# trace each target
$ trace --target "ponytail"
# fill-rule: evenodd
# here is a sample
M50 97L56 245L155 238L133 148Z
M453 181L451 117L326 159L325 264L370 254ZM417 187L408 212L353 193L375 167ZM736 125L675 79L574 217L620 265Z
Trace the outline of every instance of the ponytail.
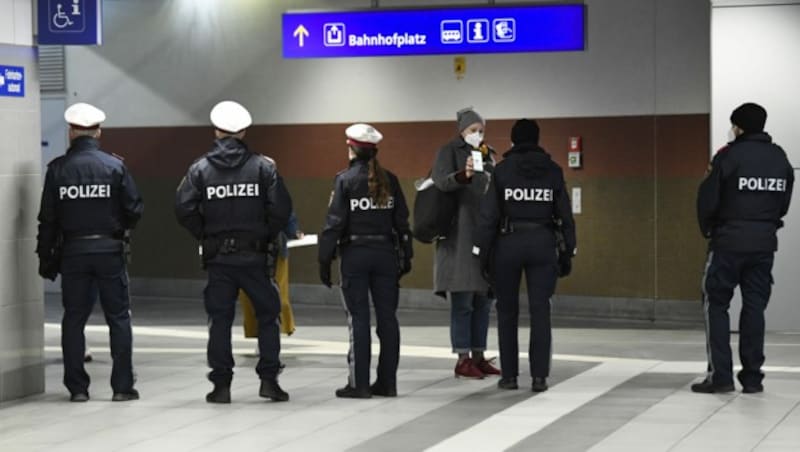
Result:
M377 148L369 147L355 146L351 144L350 147L357 159L367 162L368 170L368 193L373 202L377 205L383 207L388 205L391 190L389 184L389 179L387 173L380 165L376 157L377 152Z
M374 156L368 160L368 188L370 196L377 206L387 206L389 201L390 193L389 180L386 172L380 165L376 157Z

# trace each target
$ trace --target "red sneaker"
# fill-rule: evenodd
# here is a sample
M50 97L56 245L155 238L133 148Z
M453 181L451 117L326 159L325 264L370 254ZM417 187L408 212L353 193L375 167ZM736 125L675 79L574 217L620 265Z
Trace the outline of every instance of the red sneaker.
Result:
M495 360L495 358L488 359L490 360L483 359L478 362L475 366L485 375L501 375L501 370L492 365Z
M484 374L481 370L476 367L474 363L470 358L466 358L455 366L455 370L454 370L456 378L479 379L484 378Z

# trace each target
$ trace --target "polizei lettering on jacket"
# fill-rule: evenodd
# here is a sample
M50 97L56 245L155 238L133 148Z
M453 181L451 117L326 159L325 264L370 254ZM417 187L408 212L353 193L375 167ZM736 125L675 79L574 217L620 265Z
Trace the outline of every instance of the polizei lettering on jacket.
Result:
M504 193L504 197L505 201L523 201L546 202L553 202L553 189L531 188L505 188Z
M787 181L783 178L746 177L739 177L738 186L739 191L761 191L784 192L786 191Z
M241 183L239 184L231 184L211 186L206 187L206 195L208 200L217 199L221 199L239 197L259 197L259 184L255 183Z
M96 199L111 198L111 186L107 184L88 184L84 185L77 185L59 186L59 196L60 200L69 199L73 200L78 199Z
M370 210L377 210L392 209L394 206L394 197L390 196L387 201L385 205L379 205L372 199L367 197L361 198L350 198L350 207L351 211L361 210L365 211Z

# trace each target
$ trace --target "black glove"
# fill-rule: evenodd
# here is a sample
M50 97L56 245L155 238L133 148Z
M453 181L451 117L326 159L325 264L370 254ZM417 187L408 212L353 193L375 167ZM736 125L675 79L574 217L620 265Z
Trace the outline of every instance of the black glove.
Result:
M322 284L329 288L333 287L332 286L331 275L331 262L319 262L319 273Z
M491 261L489 253L482 250L479 257L480 261L480 266L481 274L485 281L491 285L492 281L491 280L491 271L490 267L491 267L490 263Z
M411 260L409 259L402 259L399 263L399 274L401 277L407 274L411 271L412 267Z
M59 271L58 264L52 259L40 257L39 262L39 268L38 272L41 277L54 281L58 275Z
M572 268L572 256L565 253L559 256L558 261L558 277L561 278L568 276L571 272Z

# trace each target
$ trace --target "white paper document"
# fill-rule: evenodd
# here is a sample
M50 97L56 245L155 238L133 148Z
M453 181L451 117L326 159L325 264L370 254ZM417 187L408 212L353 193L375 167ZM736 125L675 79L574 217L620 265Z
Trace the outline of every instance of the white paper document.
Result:
M318 236L315 234L307 234L301 239L290 240L286 243L288 248L295 248L300 247L317 245L318 241Z

